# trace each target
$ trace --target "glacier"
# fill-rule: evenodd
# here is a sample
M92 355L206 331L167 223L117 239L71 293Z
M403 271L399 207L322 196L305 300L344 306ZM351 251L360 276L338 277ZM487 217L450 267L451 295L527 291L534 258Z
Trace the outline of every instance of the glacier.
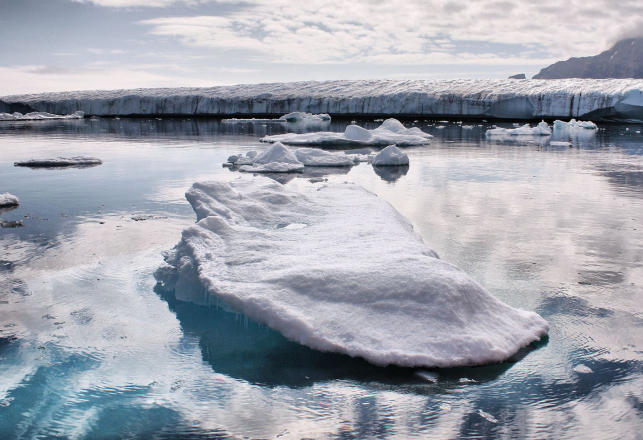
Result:
M409 222L387 202L359 186L352 184L323 184L292 190L268 178L244 176L231 182L213 181L196 183L185 193L197 216L197 223L183 230L181 240L173 250L164 253L165 262L154 272L157 280L179 296L195 275L209 293L241 313L278 331L288 338L315 349L361 357L377 365L393 364L408 367L456 367L502 362L524 347L546 335L549 327L546 321L536 313L511 307L497 299L458 267L443 261L425 244Z
M465 117L485 119L586 119L596 121L643 121L643 80L617 79L505 80L453 79L449 80L364 80L318 81L262 84L245 84L204 88L170 88L46 93L0 97L0 112L35 111L57 114L71 114L80 110L89 116L145 116L154 115L240 117L266 116L275 117L293 112L302 112L340 116L367 115L377 117L384 115L440 117Z

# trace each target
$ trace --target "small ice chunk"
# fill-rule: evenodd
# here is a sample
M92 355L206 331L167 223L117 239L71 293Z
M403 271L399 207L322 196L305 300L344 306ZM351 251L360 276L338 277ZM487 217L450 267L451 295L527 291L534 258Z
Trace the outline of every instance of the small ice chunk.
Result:
M563 141L552 141L551 140L550 145L555 146L571 146L571 142Z
M571 119L568 123L560 120L555 120L553 124L555 129L563 129L567 128L572 129L584 129L595 130L598 128L596 124L590 121L576 121L575 119Z
M432 383L438 383L439 381L439 377L438 373L421 370L420 370L413 373L417 376L422 379Z
M239 158L239 156L237 155L232 155L228 157L227 162L232 163L232 164L236 163Z
M477 413L488 421L495 424L499 423L499 422L495 417L481 409Z
M409 159L407 154L403 152L395 145L390 145L378 153L374 158L372 162L372 166L392 166L409 165Z
M448 403L444 402L439 405L439 408L445 411L450 411L452 409L452 405Z
M593 370L589 367L585 365L581 364L574 367L573 371L580 374L586 374L593 373Z
M464 377L459 379L459 383L475 383L478 381Z
M292 112L287 114L280 117L279 119L289 122L297 122L302 121L307 122L324 121L328 121L332 118L327 114L314 114L303 112Z
M241 166L240 171L246 172L269 173L273 172L278 173L299 172L303 171L304 164L298 160L294 153L280 142L276 142L262 152L256 155L252 161L252 165L247 165Z
M315 166L328 167L341 166L339 167L348 166L352 166L355 164L353 159L345 154L335 153L313 148L302 148L294 151L294 153L297 159L306 166Z
M80 166L97 165L102 164L102 160L95 157L83 156L75 156L73 157L62 157L42 159L30 159L22 161L14 162L14 166L39 167L63 167Z
M7 192L7 193L0 194L0 206L6 206L19 205L19 201L18 197Z
M253 159L257 156L257 152L256 150L252 150L246 153L246 157L251 158L249 159Z

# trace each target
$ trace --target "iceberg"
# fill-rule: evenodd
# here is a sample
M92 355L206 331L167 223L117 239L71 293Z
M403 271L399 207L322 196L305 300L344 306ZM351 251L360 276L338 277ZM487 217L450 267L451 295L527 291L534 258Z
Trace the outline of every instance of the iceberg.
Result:
M84 119L84 112L80 111L77 111L72 114L65 115L61 115L53 114L45 112L31 112L26 114L22 114L18 112L11 113L0 113L0 121L20 121L43 120L50 120L73 119Z
M177 246L164 254L165 261L155 272L156 278L178 294L196 268L199 280L209 293L245 315L278 331L291 340L315 349L361 357L377 365L393 364L408 367L457 367L502 362L522 348L548 334L548 323L536 313L513 308L497 299L459 268L439 259L435 252L425 245L410 223L387 202L355 184L324 184L292 190L270 179L244 177L228 183L219 181L195 183L185 194L197 214L197 223L185 229Z
M356 125L347 126L344 133L326 132L319 132L299 134L291 133L263 137L260 141L269 143L276 142L292 145L318 145L322 146L339 145L384 146L395 144L402 146L425 145L430 143L432 135L422 132L419 128L415 127L408 129L396 119L386 119L381 126L373 130L368 130Z
M40 159L29 159L27 160L14 162L14 166L34 167L76 167L98 165L102 164L102 160L95 157L83 156L76 156L72 157L63 157Z
M199 116L276 118L291 112L302 112L351 117L359 115L379 118L383 116L418 116L435 119L450 117L465 118L522 120L575 118L597 121L643 121L643 80L619 79L509 80L453 79L449 80L366 80L314 81L260 84L245 84L204 88L172 88L62 92L0 97L0 112L9 112L15 109L64 115L80 111L90 116Z
M520 127L512 129L502 128L495 128L487 130L485 134L487 136L548 136L552 134L551 129L546 122L542 121L535 127L531 127L528 123Z
M553 124L555 129L566 129L564 128L577 129L575 128L584 129L597 130L598 128L596 124L590 121L578 121L572 118L569 122L565 122L561 120L555 120Z
M274 172L278 173L297 172L303 171L304 165L287 147L277 142L257 155L253 159L247 158L251 161L251 165L242 165L239 170L243 172L269 173Z
M372 165L375 166L394 166L409 165L409 159L407 154L403 152L398 148L394 145L390 145L381 151L373 158Z
M7 193L0 194L0 206L6 206L19 205L19 201L18 197L7 192Z

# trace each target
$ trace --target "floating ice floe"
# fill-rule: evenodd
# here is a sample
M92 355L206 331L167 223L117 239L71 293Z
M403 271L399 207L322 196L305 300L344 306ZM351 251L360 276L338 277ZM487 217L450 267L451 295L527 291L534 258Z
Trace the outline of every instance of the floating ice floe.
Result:
M224 122L242 122L265 123L303 122L317 122L330 121L331 119L330 115L324 113L322 114L315 114L304 112L292 112L275 119L242 118L229 118L221 120Z
M14 166L37 167L62 167L83 166L98 165L102 164L102 160L95 157L83 156L75 156L73 157L63 157L40 159L30 159L22 161L14 162Z
M571 142L563 141L551 141L550 144L552 146L570 146L572 145Z
M301 148L294 151L294 154L298 160L306 166L333 167L340 166L351 166L355 165L355 160L350 156L343 154L331 153L323 150L311 148Z
M0 121L19 121L42 120L49 120L72 119L84 119L84 112L80 111L75 112L75 113L67 115L61 115L53 114L45 112L33 112L25 114L22 114L18 112L11 113L0 113Z
M281 143L277 142L262 152L258 154L252 159L251 165L242 165L239 170L244 172L267 173L274 172L278 173L293 172L303 172L304 164L298 160L294 153Z
M575 128L584 129L597 130L598 128L596 124L590 121L576 121L575 119L571 119L568 123L560 120L555 120L553 124L555 129L565 129L563 128L577 129Z
M431 135L423 132L417 127L407 128L396 119L386 119L381 126L373 130L368 130L355 125L350 125L346 128L344 133L325 132L321 132L298 134L291 133L271 136L267 136L261 139L262 142L280 142L291 145L349 145L382 146L396 144L401 146L422 145L430 143Z
M527 135L532 136L547 136L552 134L551 129L546 122L542 121L535 127L531 127L528 123L518 128L510 129L497 127L486 131L486 136L523 136Z
M9 193L2 193L4 194L0 194L0 206L7 206L18 205L19 201L18 197Z
M390 145L381 151L373 158L372 163L373 166L394 166L409 165L409 159L407 154L403 152L395 145Z
M588 374L593 373L593 370L589 367L585 365L581 364L580 364L573 368L574 372L581 374Z
M237 179L231 182L196 182L185 195L197 214L197 223L183 231L179 244L165 255L165 262L154 275L178 296L191 294L180 290L196 270L200 281L208 292L247 316L281 332L285 337L315 349L357 356L379 365L393 364L411 367L450 367L501 362L548 332L548 323L535 313L510 307L493 296L458 267L440 260L435 252L425 245L410 223L387 202L359 186L351 184L328 184L292 190L270 179L257 177ZM286 229L283 224L306 224L303 229Z

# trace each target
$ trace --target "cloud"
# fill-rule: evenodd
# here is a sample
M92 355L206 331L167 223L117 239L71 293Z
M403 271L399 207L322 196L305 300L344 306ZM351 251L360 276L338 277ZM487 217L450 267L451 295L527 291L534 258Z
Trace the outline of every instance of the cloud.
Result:
M221 16L197 16L163 17L140 21L139 24L150 27L150 34L174 38L188 46L235 52L235 57L247 57L273 63L318 64L362 62L367 63L456 64L494 64L545 65L564 57L590 55L602 51L611 39L606 37L613 29L640 28L636 17L643 16L643 3L632 2L623 7L606 0L571 1L562 8L557 0L525 1L521 2L489 0L470 2L447 0L396 0L372 2L366 0L307 2L249 0L236 8L235 12ZM137 3L137 0L92 0L101 4ZM156 0L155 4L194 3L183 0Z

